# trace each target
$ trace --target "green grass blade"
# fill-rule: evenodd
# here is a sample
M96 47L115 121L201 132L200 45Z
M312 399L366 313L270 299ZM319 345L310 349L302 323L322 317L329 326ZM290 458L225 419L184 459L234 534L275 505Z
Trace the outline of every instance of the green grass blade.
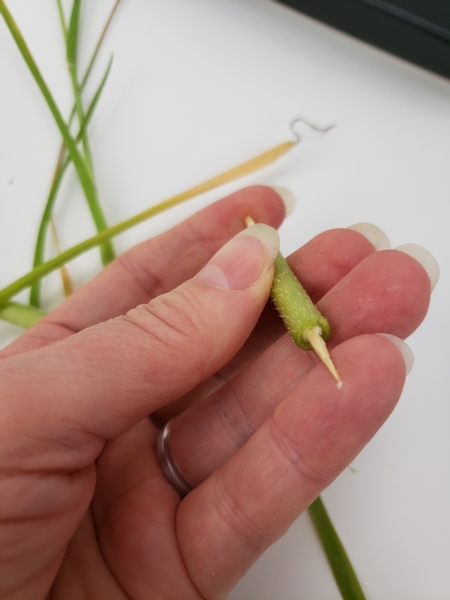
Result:
M36 323L46 315L44 311L37 308L13 302L10 302L0 308L0 319L26 328L30 327Z
M63 265L77 256L132 227L158 214L187 200L261 169L274 162L295 146L295 142L285 142L274 147L251 159L217 175L138 214L108 229L103 231L42 264L4 288L0 292L0 306L9 301L14 295L31 286L34 282Z
M66 156L65 148L64 144L62 144L50 190L39 227L34 256L33 264L33 268L35 268L44 262L44 256L46 235L59 189L65 172L70 162L70 156ZM102 80L86 113L85 120L83 127L87 126L93 114L109 74L112 63L112 56ZM36 307L40 307L41 284L41 280L37 280L31 287L30 292L30 304ZM77 137L77 141L81 140L82 131L80 130Z
M64 145L62 145L60 151L52 182L45 207L41 219L38 231L33 262L33 269L43 263L44 258L46 235L51 219L54 206L61 183L65 172L70 161L66 154ZM41 299L41 281L37 280L31 287L30 292L30 304L35 307L39 307Z
M343 600L367 600L363 592L354 570L342 543L325 508L320 496L309 506L309 512L333 573L336 582L342 596Z
M81 81L80 86L81 91L83 90L88 80L91 73L97 57L110 25L111 25L114 16L120 4L121 0L117 0L105 24L101 34L99 38L84 75ZM68 120L70 126L76 114L76 105L74 104Z
M65 123L49 89L44 80L31 54L25 41L12 16L5 5L4 0L0 0L0 11L22 55L45 99L52 113L65 142L74 163L81 174L80 179L88 188L91 184L90 180L86 180L86 168L83 160L77 149L74 141Z
M43 277L59 268L63 265L89 250L99 245L109 239L162 212L193 197L198 194L197 187L173 197L154 206L118 224L103 231L63 252L54 258L49 260L35 268L27 274L0 290L0 307L4 305L11 298Z
M79 29L79 18L80 14L81 0L74 0L71 13L67 35L67 60L69 64L75 65L77 60L77 52Z
M67 44L67 38L68 32L63 9L61 0L57 0L57 4L61 25L63 32L64 38Z
M77 139L82 137L83 133L91 119L99 100L108 78L112 65L113 57L111 57L104 75L100 83L86 112L84 120L79 133Z
M67 38L67 60L75 101L76 109L80 126L81 138L83 146L85 162L92 184L92 194L87 200L95 224L98 231L102 231L107 227L103 212L98 198L95 180L92 157L88 138L87 129L83 124L85 123L85 117L81 94L81 90L78 78L78 64L77 57L79 30L81 0L74 0L70 20ZM112 243L109 241L100 247L102 261L105 266L115 258L115 254Z
M33 269L44 262L45 239L59 188L65 171L70 161L70 155L66 158L65 145L63 141L62 143L52 183L47 199L46 205L39 226L35 249L33 264ZM121 0L117 0L111 12L99 38L80 87L83 89L87 82L104 39L115 14L120 4ZM111 58L105 73L91 102L86 113L84 123L77 136L77 141L81 140L82 130L87 126L91 119L107 80L112 64L113 56ZM30 304L37 307L40 307L41 281L39 280L32 285L30 292ZM67 33L61 2L58 0L58 4L62 26L67 38ZM69 120L69 128L74 118L76 113L76 107L74 103Z
M67 126L48 87L45 82L31 54L25 41L12 16L5 4L4 0L0 0L0 11L23 57L33 76L45 99L61 133L68 151L74 164L81 184L89 205L94 212L97 211L98 227L106 229L106 222L101 212L97 210L98 205L96 198L96 192L86 164L83 158L79 152ZM114 252L110 243L105 251L109 256L109 260L114 259Z
M99 38L85 73L81 81L81 89L83 89L89 77L96 60L99 51L101 47L108 30L119 7L121 0L116 0L114 5L104 26L103 30Z

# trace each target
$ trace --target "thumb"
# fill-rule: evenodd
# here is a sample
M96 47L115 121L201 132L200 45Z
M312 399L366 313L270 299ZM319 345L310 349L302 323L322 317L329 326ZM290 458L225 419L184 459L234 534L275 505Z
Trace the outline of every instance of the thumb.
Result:
M37 447L58 446L85 447L89 437L104 439L115 437L128 429L151 412L182 395L219 369L237 352L251 332L268 298L273 275L273 263L279 247L278 232L267 225L258 224L242 232L226 244L195 277L169 293L159 296L148 304L140 306L123 316L89 328L65 340L46 347L0 361L0 397L9 399L0 406L1 419L11 424L7 431L21 431L21 437ZM0 444L7 449L8 441L4 439ZM27 448L26 454L37 449Z

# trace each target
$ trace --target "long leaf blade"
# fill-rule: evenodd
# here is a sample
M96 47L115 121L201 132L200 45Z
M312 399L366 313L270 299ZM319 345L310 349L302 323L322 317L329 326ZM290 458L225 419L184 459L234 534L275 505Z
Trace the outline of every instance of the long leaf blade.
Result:
M239 178L254 172L274 162L295 146L297 142L285 142L257 156L202 183L153 206L134 216L116 225L109 228L63 252L58 256L40 265L4 288L0 292L0 307L19 292L29 287L36 281L90 249L148 219L190 199Z
M342 596L343 600L367 600L343 545L337 533L320 497L320 496L309 506L309 512L333 573L334 577Z
M70 162L70 155L64 159L64 154L65 145L61 147L60 153L44 211L41 220L38 232L33 263L34 269L43 263L45 241L45 237L50 220L57 195L63 176ZM91 119L106 83L112 66L113 57L111 57L104 75L95 93L86 113L84 122L77 136L77 142L81 139L83 128L86 128ZM36 307L40 307L41 280L37 280L32 285L30 291L30 304Z
M95 93L86 113L84 121L77 137L77 141L82 137L84 129L86 128L91 119L100 98L103 90L107 81L112 65L113 60L113 56L111 57L104 75Z
M79 27L81 0L74 0L69 25L67 36L67 60L70 65L76 65L78 43Z
M64 12L61 0L57 0L57 4L60 21L63 32L64 38L67 42L67 26L66 24Z
M98 231L104 230L107 226L103 211L98 198L93 165L89 141L86 127L83 128L85 117L82 100L81 89L78 79L78 59L77 54L79 31L80 14L81 0L74 0L70 20L66 45L68 66L71 79L77 113L81 130L81 140L83 145L85 165L91 182L91 192L89 196L86 193L86 197L93 219ZM105 266L115 258L115 254L112 243L109 241L100 247L101 258Z
M47 231L60 183L67 166L71 161L70 156L66 156L64 140L61 145L60 151L51 187L49 191L45 208L41 220L37 237L34 256L33 267L35 268L44 262L44 254L45 240ZM114 5L104 26L80 85L82 91L89 78L106 35L121 2L121 0L116 0ZM41 280L37 280L32 286L30 292L30 304L38 308L40 304ZM67 26L61 0L57 0L61 24L65 40L67 40ZM88 109L85 120L85 126L88 124L100 95L98 90ZM76 104L72 108L68 122L69 129L76 114ZM77 137L79 142L81 131ZM107 74L103 77L106 81Z
M0 307L0 319L28 329L36 323L46 315L44 311L37 308L17 303L18 302L10 302L5 305Z
M44 97L60 131L77 172L82 187L97 224L98 229L106 229L106 222L96 197L96 191L86 163L77 148L75 140L73 139L67 126L50 91L18 27L6 6L4 0L0 0L0 11L15 41L18 48ZM115 254L111 244L109 243L102 248L106 263L114 259Z
M48 105L52 113L76 168L83 188L87 196L91 197L93 192L93 187L84 161L78 150L65 122L49 89L25 41L12 16L5 4L4 0L0 0L0 11L26 63L30 70Z
M81 81L81 89L83 89L89 77L103 42L110 26L117 11L122 0L116 0L114 5L104 26L103 30L99 38L85 73Z

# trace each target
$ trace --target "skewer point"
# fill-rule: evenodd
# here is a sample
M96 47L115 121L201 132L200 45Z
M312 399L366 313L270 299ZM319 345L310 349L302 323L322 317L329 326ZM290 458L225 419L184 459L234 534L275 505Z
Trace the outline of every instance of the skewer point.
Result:
M324 340L321 335L320 328L314 327L307 330L304 335L318 356L338 383L338 389L342 388L342 380L332 360Z

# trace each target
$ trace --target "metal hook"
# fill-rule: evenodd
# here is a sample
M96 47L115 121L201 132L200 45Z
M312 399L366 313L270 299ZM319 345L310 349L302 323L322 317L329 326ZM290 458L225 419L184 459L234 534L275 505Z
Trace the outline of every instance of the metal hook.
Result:
M328 125L324 127L319 126L310 122L302 117L294 117L291 121L289 125L290 130L296 139L297 144L301 142L302 138L299 133L297 133L294 129L295 124L299 122L303 122L304 123L314 130L319 132L324 133L335 127L334 123Z

